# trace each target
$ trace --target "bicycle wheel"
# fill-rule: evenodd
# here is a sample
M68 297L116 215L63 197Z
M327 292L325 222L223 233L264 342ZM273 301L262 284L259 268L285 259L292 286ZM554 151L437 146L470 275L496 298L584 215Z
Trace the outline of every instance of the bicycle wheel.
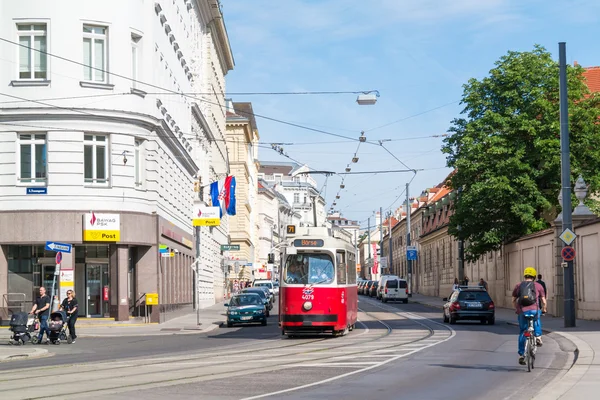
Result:
M532 337L528 338L526 347L527 347L526 351L527 357L527 362L528 372L532 372L530 371L534 368L533 353L533 348L531 338Z
M531 355L530 353L531 365L531 369L533 369L535 368L535 364L536 348L537 347L536 343L535 338L532 337L531 340L530 349Z
M527 364L528 372L532 371L531 370L530 363L530 353L529 346L530 348L529 340L526 340L525 345L525 350L523 355L524 355L526 366Z

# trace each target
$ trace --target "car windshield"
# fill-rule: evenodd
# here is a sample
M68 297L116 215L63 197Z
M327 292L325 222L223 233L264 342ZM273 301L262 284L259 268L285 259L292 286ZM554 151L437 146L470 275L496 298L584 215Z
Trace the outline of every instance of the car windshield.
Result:
M262 305L262 301L258 294L248 294L246 295L240 295L232 297L231 302L230 300L230 305L235 307L239 306L254 305Z
M254 293L258 295L262 298L266 298L266 296L265 292L261 289L244 289L243 288L242 293Z
M491 301L491 299L488 293L484 291L462 291L459 293L458 300L461 301Z
M328 284L333 282L334 278L334 265L331 257L327 254L319 254L304 253L300 254L287 256L284 272L283 270L284 282L290 284Z

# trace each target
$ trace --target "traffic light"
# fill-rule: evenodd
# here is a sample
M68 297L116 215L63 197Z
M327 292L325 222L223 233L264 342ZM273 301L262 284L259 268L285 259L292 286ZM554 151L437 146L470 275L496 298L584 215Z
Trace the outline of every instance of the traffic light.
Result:
M270 264L274 264L274 255L273 253L269 253L268 256L268 263Z

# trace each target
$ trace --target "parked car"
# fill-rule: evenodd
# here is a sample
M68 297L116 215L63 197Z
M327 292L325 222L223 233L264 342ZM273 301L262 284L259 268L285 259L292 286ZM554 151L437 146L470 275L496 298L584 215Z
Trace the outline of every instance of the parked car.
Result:
M248 288L242 289L241 293L254 293L258 294L261 298L266 308L266 316L269 317L270 315L270 309L271 311L273 307L273 303L270 300L268 291L263 290L263 288L258 287L256 288Z
M369 296L371 286L375 283L374 281L370 280L366 283L366 284L363 289L362 294L366 296Z
M224 304L227 308L227 318L226 322L228 327L231 327L236 324L259 323L264 326L267 325L266 307L259 294L253 293L240 293L232 296L229 302Z
M393 300L401 301L406 304L408 301L408 285L406 280L402 279L386 279L384 285L385 285L381 293L381 300L385 303L389 301L395 301Z
M272 297L271 301L274 301L275 292L273 282L270 280L255 280L252 285L254 287L267 287Z
M379 287L379 282L375 281L374 281L372 285L370 286L368 295L371 297L376 297L377 293L378 285Z
M443 321L453 324L460 320L479 320L482 324L487 323L491 325L495 324L495 305L488 293L484 288L478 286L476 287L460 286L458 289L453 291L449 298L444 298L445 303L443 309Z
M368 281L364 280L366 281L361 281L358 285L357 290L358 288L358 294L360 295L364 294L364 288L368 282Z
M397 276L395 275L382 275L379 280L378 282L379 282L377 294L377 299L380 300L382 299L382 293L384 290L386 286L385 287L385 282L390 279L401 279Z

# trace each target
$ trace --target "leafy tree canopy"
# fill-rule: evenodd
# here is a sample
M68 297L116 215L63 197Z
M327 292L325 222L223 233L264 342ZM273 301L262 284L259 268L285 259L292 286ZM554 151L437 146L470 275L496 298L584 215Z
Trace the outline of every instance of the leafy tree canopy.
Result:
M549 222L557 216L558 196L561 185L560 164L559 71L558 64L542 46L535 46L531 52L509 52L497 61L487 77L481 80L471 79L464 85L462 117L453 120L442 149L447 156L447 165L456 169L449 184L454 188L463 188L450 221L449 234L465 241L465 259L474 260L489 251L498 250L503 243L549 227ZM582 74L584 70L579 66L568 66L569 118L572 182L581 174L590 186L590 194L596 193L600 187L600 96L590 96Z

